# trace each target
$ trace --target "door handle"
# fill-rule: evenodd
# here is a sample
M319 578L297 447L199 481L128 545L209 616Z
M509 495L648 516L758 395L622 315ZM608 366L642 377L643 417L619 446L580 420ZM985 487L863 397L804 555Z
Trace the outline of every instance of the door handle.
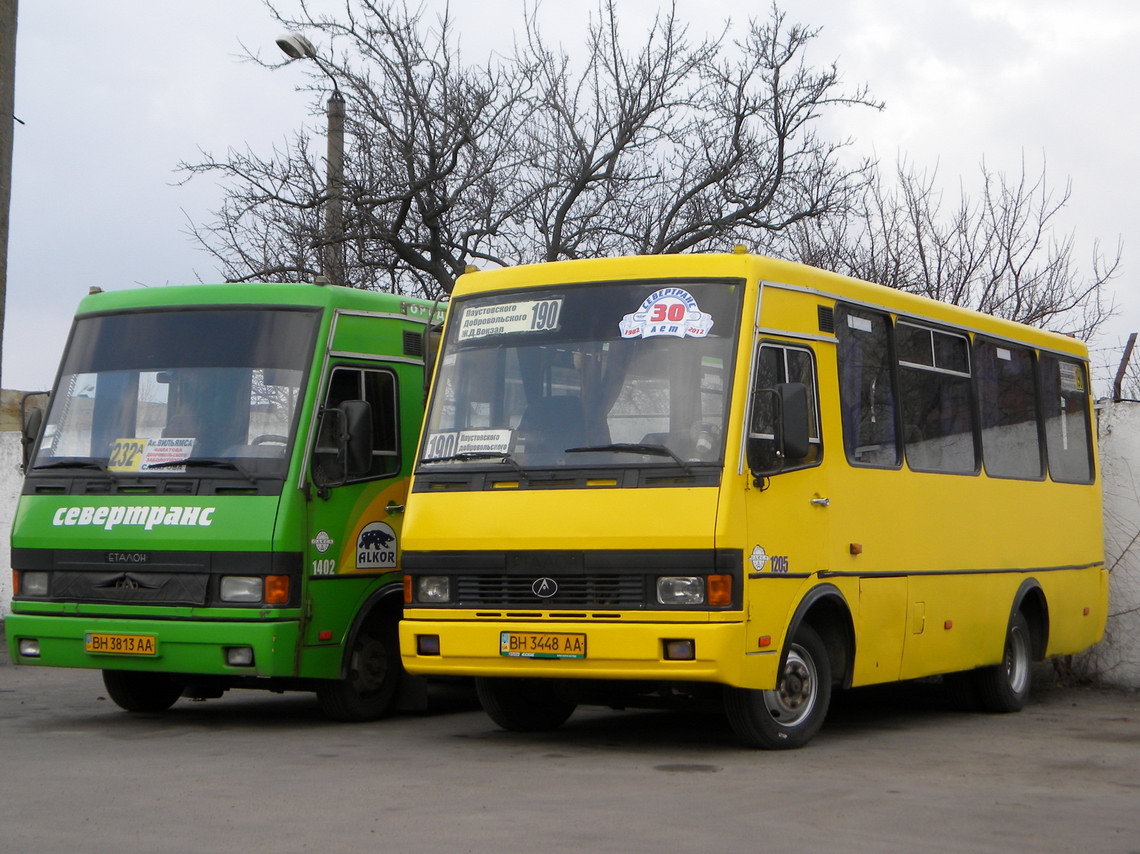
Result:
M813 505L823 507L828 507L830 503L830 499L825 497L820 498L814 498L809 501Z
M385 508L390 516L403 513L405 509L405 505L390 502Z

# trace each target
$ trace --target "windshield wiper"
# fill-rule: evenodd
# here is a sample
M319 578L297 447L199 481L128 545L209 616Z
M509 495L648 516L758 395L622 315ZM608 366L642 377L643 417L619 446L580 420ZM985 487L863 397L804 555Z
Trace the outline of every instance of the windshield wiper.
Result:
M485 459L498 459L514 468L522 478L528 478L527 474L520 464L507 452L479 451L463 452L448 455L421 459L419 463L424 464L458 461L464 462Z
M691 474L688 463L672 450L663 444L645 443L610 443L599 445L578 447L566 449L564 453L607 452L643 454L670 457L679 465L686 474Z
M106 474L111 474L105 465L95 460L79 459L74 459L70 460L59 460L37 464L30 467L34 470L40 470L70 468L82 468L98 470Z
M200 457L196 458L186 458L178 460L172 460L145 465L142 469L149 470L171 468L182 466L191 467L206 467L224 469L235 471L257 486L257 481L251 474L230 459L218 458Z

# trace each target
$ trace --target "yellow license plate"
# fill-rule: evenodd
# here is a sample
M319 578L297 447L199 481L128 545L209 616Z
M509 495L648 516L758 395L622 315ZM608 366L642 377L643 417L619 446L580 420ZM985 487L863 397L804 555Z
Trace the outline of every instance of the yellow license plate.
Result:
M500 652L501 656L516 657L571 659L581 659L586 657L586 634L505 631L500 633Z
M155 636L141 635L98 633L86 633L85 638L85 651L95 653L153 656L157 654L157 645Z

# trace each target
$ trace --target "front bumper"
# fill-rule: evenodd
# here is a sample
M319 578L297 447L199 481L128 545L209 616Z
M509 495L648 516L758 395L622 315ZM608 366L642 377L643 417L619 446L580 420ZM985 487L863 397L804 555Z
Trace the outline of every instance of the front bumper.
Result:
M5 620L8 651L14 665L29 665L236 676L277 677L294 675L299 629L297 621L263 622L242 622L172 621L81 616L49 616L12 613ZM156 655L138 655L86 652L84 640L88 633L149 636L154 638ZM225 649L229 647L251 647L254 652L254 665L241 667L227 665ZM21 639L35 639L41 648L39 657L26 657L18 654Z
M411 673L426 675L705 682L750 688L774 688L779 655L773 650L746 654L744 624L740 622L694 623L670 622L609 623L566 621L439 620L414 618L400 622L400 646L404 667ZM500 639L502 632L531 632L585 634L586 657L559 659L511 657L500 653ZM683 661L665 660L666 640L693 640L695 659ZM418 636L439 636L439 655L418 655Z

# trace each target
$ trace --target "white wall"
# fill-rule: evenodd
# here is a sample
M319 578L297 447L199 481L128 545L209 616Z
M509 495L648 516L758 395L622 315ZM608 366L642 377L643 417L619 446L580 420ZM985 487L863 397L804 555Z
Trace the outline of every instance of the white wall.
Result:
M1104 506L1106 564L1110 570L1109 617L1104 641L1079 662L1080 671L1105 684L1133 688L1140 687L1140 403L1108 403L1101 414L1099 433Z
M23 477L19 467L21 459L21 436L18 432L0 431L0 620L9 613L12 593L12 582L10 554L10 533L22 484Z

